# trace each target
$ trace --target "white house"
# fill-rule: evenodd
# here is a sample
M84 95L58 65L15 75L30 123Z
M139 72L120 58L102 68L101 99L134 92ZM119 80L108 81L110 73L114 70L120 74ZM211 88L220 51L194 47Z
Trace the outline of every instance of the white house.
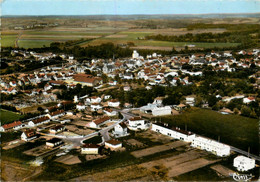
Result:
M253 97L246 97L248 98L243 98L243 103L248 104L253 101L255 101L255 98Z
M51 134L55 134L61 132L65 130L65 126L61 125L56 125L58 126L55 126L49 129L49 131Z
M163 97L157 97L156 99L155 97L153 104L157 105L158 106L162 106L163 101Z
M124 123L122 122L118 124L114 127L113 135L114 133L115 137L119 137L126 136L128 135L127 130L127 125Z
M110 121L110 117L106 116L103 117L92 121L89 125L91 128L98 128L102 125Z
M122 142L119 141L114 139L112 139L110 140L105 142L105 146L106 148L110 148L112 150L116 150L122 148Z
M46 146L52 148L56 147L62 144L63 142L61 139L57 138L53 138L47 141L46 142Z
M31 129L27 129L27 130L23 132L21 136L21 140L25 141L29 141L34 139L38 137L37 136L35 130Z
M111 107L119 107L120 103L117 99L110 99L112 100L108 101L108 106Z
M82 111L86 109L86 107L83 103L79 103L76 105L76 109L79 111Z
M91 107L91 111L99 111L97 110L102 109L102 107L99 103L93 103L89 106Z
M86 99L86 102L89 103L100 103L102 99L101 98L96 96L92 96L92 97Z
M192 106L194 106L195 100L195 98L193 97L186 97L186 104Z
M28 125L32 127L33 127L43 124L47 123L51 120L50 119L48 116L44 116L39 118L38 118L28 122Z
M152 115L155 116L170 115L171 115L171 107L169 106L164 106L166 107L161 107L152 109Z
M166 135L175 139L182 140L186 142L190 142L195 138L195 134L191 132L183 130L177 127L170 127L168 124L164 123L154 123L152 124L152 128L151 130L162 134L165 135Z
M192 142L191 146L197 148L211 152L216 155L221 157L230 155L230 146L226 145L216 141L202 137L195 137L192 141Z
M81 154L98 154L99 152L99 147L101 146L94 144L84 144L81 148Z
M4 132L12 129L16 130L22 128L23 126L21 121L14 121L14 122L7 124L2 125L0 128L0 132Z
M117 112L112 110L113 109L107 108L105 108L104 111L105 114L109 116L116 116L117 114Z
M238 171L247 171L254 168L255 166L255 160L244 156L236 156L238 157L234 158L233 166L237 168Z
M59 110L52 112L48 114L45 115L52 119L56 119L60 117L65 115L65 114L64 110Z
M139 54L135 49L132 54L132 58L135 59L139 58Z
M148 128L149 126L146 122L145 124L145 120L140 117L133 117L129 119L128 122L128 128L131 130L136 130L140 129L143 130Z

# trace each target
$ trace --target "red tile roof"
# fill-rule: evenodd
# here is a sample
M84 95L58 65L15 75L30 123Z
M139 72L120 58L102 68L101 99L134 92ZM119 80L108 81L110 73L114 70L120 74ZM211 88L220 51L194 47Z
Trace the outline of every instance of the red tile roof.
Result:
M100 118L93 121L96 125L98 125L107 121L111 118L107 116L104 117Z
M108 141L105 142L110 144L113 145L117 145L123 143L119 141L114 139L112 139Z
M23 123L20 121L15 121L15 122L3 125L2 126L5 130L10 129L17 126L21 125Z
M49 118L48 116L43 116L45 117L38 118L31 121L35 124L37 124L43 122L50 119Z
M140 117L133 117L128 120L133 121L144 120Z

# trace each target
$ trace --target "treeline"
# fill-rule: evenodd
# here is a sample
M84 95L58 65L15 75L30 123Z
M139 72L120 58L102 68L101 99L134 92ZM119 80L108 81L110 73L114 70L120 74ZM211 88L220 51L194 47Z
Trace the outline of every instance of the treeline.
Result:
M25 72L30 71L44 67L51 65L60 64L63 62L61 58L58 57L57 59L46 60L42 62L41 61L29 60L25 60L18 62L20 63L15 63L11 66L8 66L4 68L6 69L1 69L1 74L8 74L16 72ZM5 63L5 60L1 60L1 62Z
M212 24L200 23L196 23L194 24L190 24L185 27L189 30L202 29L224 29L234 31L241 30L239 31L248 30L258 30L260 29L260 25L258 24Z
M188 33L184 35L177 36L167 35L160 35L162 34L154 35L150 35L145 37L146 40L156 40L163 41L182 42L201 42L216 43L220 42L225 43L239 43L248 42L250 41L256 45L257 45L257 39L259 38L258 36L254 37L249 34L252 33L258 33L255 31L250 30L250 32L248 31L225 32L221 33L210 33L212 32L206 33L194 34Z
M2 105L1 103L0 108L1 109L3 109L15 112L19 112L14 106L6 105Z

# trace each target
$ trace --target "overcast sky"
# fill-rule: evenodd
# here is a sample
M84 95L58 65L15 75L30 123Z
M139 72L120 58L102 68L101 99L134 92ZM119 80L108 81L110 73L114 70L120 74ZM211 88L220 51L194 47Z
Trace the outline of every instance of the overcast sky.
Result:
M98 15L102 14L117 15L142 14L198 14L221 13L253 13L260 12L260 0L4 0L1 4L2 12L1 10L2 15Z

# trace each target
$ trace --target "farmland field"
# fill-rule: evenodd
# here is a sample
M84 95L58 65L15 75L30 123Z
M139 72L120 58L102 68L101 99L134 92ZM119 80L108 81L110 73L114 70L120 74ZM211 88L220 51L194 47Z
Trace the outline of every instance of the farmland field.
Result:
M220 33L225 31L225 29L201 29L189 31L185 28L167 29L139 29L117 28L109 26L98 27L94 27L82 28L77 28L59 27L42 30L8 31L3 32L2 37L1 43L2 47L9 46L15 46L15 41L17 38L19 33L22 33L18 41L18 46L25 48L39 48L45 46L49 46L53 42L63 42L71 40L75 40L86 39L86 40L77 44L83 47L90 45L99 45L103 43L111 42L115 44L125 44L128 42L133 42L135 45L134 49L152 49L167 50L171 50L173 46L178 49L183 48L187 45L191 44L195 45L195 48L211 48L218 47L222 48L227 47L233 47L239 45L238 43L223 43L185 42L172 42L166 41L144 40L144 37L150 35L162 34L163 35L182 35L188 33L192 33L194 34L208 32L216 33ZM88 39L93 39L91 40L87 40Z
M17 114L14 112L1 109L0 112L1 124L9 123L13 121L18 120L21 118L21 115Z
M208 137L213 139L218 140L218 135L220 138L220 142L222 142L236 147L246 151L250 148L251 153L258 154L258 120L256 119L249 118L236 115L223 115L220 113L211 110L192 108L191 110L180 115L174 116L167 116L161 118L162 122L167 122L180 127L184 129L186 123L188 130L200 135Z
M1 35L1 46L6 47L14 47L15 43L15 41L18 35Z

